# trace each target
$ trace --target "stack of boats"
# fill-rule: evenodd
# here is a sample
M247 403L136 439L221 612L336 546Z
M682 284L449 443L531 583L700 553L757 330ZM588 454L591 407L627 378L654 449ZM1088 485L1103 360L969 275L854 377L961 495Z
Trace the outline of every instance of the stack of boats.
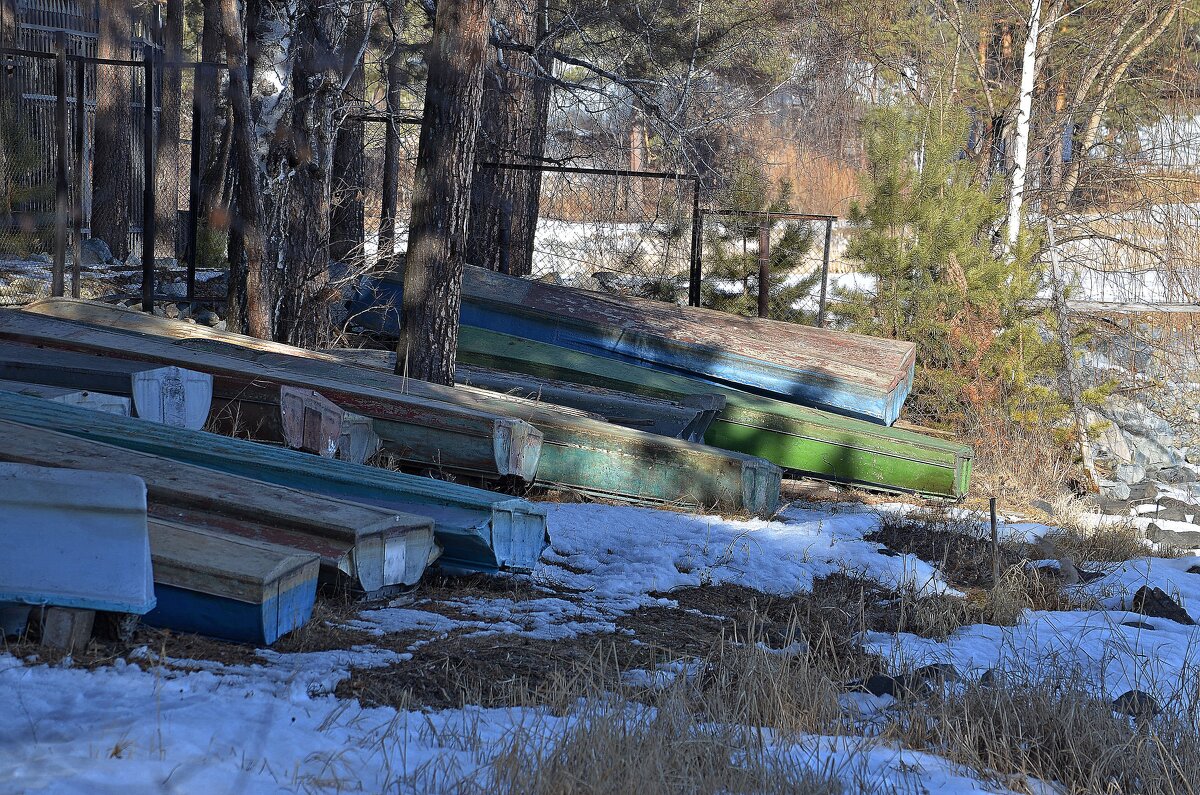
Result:
M544 509L511 494L539 487L640 504L769 515L778 505L783 472L956 499L967 490L972 452L964 446L891 426L911 385L914 351L909 344L574 290L467 268L455 387L396 376L394 354L358 348L310 351L91 302L54 298L0 314L0 464L28 468L30 479L46 468L140 478L145 485L144 532L148 538L156 604L143 618L151 624L265 644L308 621L319 584L370 593L415 585L431 565L455 573L531 569L549 541ZM395 329L399 283L381 279L356 296L358 314L382 333ZM56 604L55 588L45 582L40 590L0 591L0 604ZM79 543L112 544L94 536ZM75 593L69 607L87 606Z

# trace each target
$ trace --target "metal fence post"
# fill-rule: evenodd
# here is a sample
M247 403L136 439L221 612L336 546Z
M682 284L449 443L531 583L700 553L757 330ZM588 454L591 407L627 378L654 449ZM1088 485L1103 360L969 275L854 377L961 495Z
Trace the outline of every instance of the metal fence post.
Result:
M204 71L208 66L198 63L193 73L193 109L190 154L189 211L189 242L187 256L186 297L188 301L195 301L195 281L198 256L198 238L200 222L199 216L200 176L202 158L201 151L202 144L201 139L206 122L200 88Z
M74 223L74 234L71 294L73 298L80 298L80 292L84 210L86 146L85 63L77 59L75 66L75 167L74 180L75 200L72 212Z
M56 168L55 245L51 284L51 294L56 297L64 295L66 251L69 217L68 159L67 150L68 133L66 35L64 31L57 31L54 38L56 107L55 124Z
M143 128L144 136L143 159L144 163L142 253L142 309L146 312L153 312L155 271L154 267L155 225L156 204L155 199L156 149L154 115L154 83L155 49L151 42L145 41L143 55L144 85L144 107Z
M827 292L829 268L831 252L831 238L834 218L827 218L826 225L823 254L817 326L824 327L826 316Z
M691 250L689 280L689 305L697 307L701 305L701 283L702 275L701 271L702 215L700 207L700 177L693 177L693 197Z
M765 220L760 221L758 232L758 292L757 309L758 317L765 318L769 315L770 242L771 222L769 216Z

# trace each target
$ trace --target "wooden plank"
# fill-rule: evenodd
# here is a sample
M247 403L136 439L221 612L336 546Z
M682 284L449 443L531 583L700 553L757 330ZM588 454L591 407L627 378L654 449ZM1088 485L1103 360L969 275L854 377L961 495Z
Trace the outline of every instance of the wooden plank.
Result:
M519 375L491 369L459 364L456 368L456 383L512 395L526 399L579 409L613 424L693 442L701 442L708 427L725 403L724 397L715 394L685 396L677 401L634 395L624 392L524 374ZM394 371L396 356L394 352L370 349L329 348L321 351L346 362L379 370Z
M315 391L285 385L280 388L280 409L283 441L290 448L361 464L377 452L382 445L371 418L346 411Z
M335 456L342 433L342 420L345 412L316 391L284 385L280 389L280 409L283 439L289 448L318 454L328 458Z
M85 649L91 638L96 612L90 609L47 607L42 614L42 645L71 654Z
M0 342L0 378L60 387L82 389L130 398L138 417L176 427L200 429L208 418L213 393L212 376L173 366L156 366L118 358L96 356L44 347Z
M415 394L416 389L382 389L313 373L302 373L285 361L248 357L239 346L226 346L229 352L239 351L238 358L184 347L161 337L66 320L44 314L50 311L137 326L149 320L148 328L162 328L152 322L157 319L101 305L75 301L38 302L38 313L10 310L0 311L0 339L39 344L64 350L84 351L104 356L182 366L213 375L215 393L227 401L236 400L248 408L257 403L263 410L278 416L278 388L284 385L314 389L346 410L387 422L397 435L385 438L396 455L416 465L442 465L454 470L493 477L511 477L533 481L543 440L540 433L528 423L464 401L447 402ZM180 327L203 328L180 323Z
M158 605L143 618L146 623L179 631L203 634L234 641L268 645L289 632L305 625L310 619L316 595L320 559L314 554L303 554L288 548L175 522L153 519L148 523Z
M356 587L368 592L394 585L411 585L417 582L434 552L432 522L427 518L390 511L277 486L41 428L0 420L0 436L6 440L0 451L0 461L135 475L145 480L148 512L160 518L175 519L320 554L324 578L333 582L343 575ZM10 402L30 399L0 393L0 401ZM94 413L90 419L122 419Z
M126 417L130 416L131 402L130 398L71 388L47 386L14 381L0 380L0 391L7 391L86 409L115 414Z
M129 474L87 470L73 471L23 462L0 464L0 602L53 606L143 614L155 605L146 524L147 504L146 487L140 478ZM21 446L19 440L4 439L3 447Z
M888 424L895 421L911 386L915 361L914 344L756 318L747 318L705 309L563 287L469 267L464 270L461 325L490 330L767 395L771 397ZM365 286L351 303L357 321L382 331L394 333L401 283L384 277Z
M336 357L182 323L177 323L87 302L55 300L32 304L33 310L77 317L93 323L109 322L131 334L142 334L132 346L145 351L155 340L148 332L181 339L175 350L217 349L270 372L286 373L291 382L353 384L359 390L380 394L412 394L481 411L504 412L534 427L543 439L535 483L610 498L646 503L737 510L768 515L777 506L780 471L770 463L752 457L624 428L593 419L583 412L481 390L439 386L340 362ZM434 443L421 428L411 428L373 413L376 430L392 450L425 449ZM0 314L0 337L18 323L6 322ZM341 397L321 389L324 396L350 409ZM86 338L105 333L96 326L86 326ZM72 334L69 328L57 329L59 337ZM449 470L454 464L443 461Z
M718 391L728 402L705 435L707 444L760 456L794 472L821 479L860 484L877 488L955 498L963 496L969 487L973 454L969 446L905 430L885 427L633 365L554 346L469 327L460 328L458 358L465 363L673 399L699 392Z
M548 541L545 510L528 502L454 483L338 461L210 433L170 429L126 418L102 416L17 395L0 394L0 418L167 458L188 464L337 498L431 518L443 553L438 565L459 572L493 572L501 569L528 570L536 563ZM250 535L270 539L282 531L268 529ZM339 555L336 549L322 554Z

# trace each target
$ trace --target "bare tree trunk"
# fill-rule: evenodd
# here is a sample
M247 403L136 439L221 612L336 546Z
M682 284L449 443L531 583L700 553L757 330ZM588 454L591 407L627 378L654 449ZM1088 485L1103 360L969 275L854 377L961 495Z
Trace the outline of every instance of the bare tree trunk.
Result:
M629 135L629 170L635 172L643 170L644 164L644 149L643 145L645 137L644 123L641 109L635 101L633 105ZM627 205L627 210L635 221L641 218L644 213L644 187L640 178L630 177L628 182Z
M269 265L266 259L263 231L264 212L259 181L259 167L254 127L250 105L250 93L242 24L238 10L237 0L220 0L221 4L229 79L229 97L233 115L232 146L235 151L238 217L236 221L238 242L243 253L230 266L227 325L230 330L265 339L271 338L271 306ZM243 315L238 307L245 307Z
M131 104L131 67L101 65L96 67L97 79L95 126L95 150L97 154L92 168L93 190L93 207L91 221L91 235L107 243L115 256L124 259L129 253L132 157L132 126L134 122ZM99 40L98 57L129 60L131 56L132 16L130 0L102 0L100 8Z
M361 120L344 118L338 127L333 155L332 217L331 222L330 257L333 261L350 266L352 271L360 271L364 260L365 234L365 205L366 177L364 124ZM346 57L343 61L343 78L347 86L342 98L342 113L349 115L359 115L366 106L365 97L366 84L364 67L359 56L368 31L367 2L358 7L352 7L346 34Z
M378 236L378 267L391 270L395 257L395 236L397 216L400 151L399 124L394 120L401 110L403 81L402 70L404 58L402 49L395 46L387 61L387 111L389 117L385 147L381 196L381 215Z
M200 68L195 73L194 92L200 107L201 118L196 137L191 146L200 146L201 162L199 193L196 207L192 208L198 218L198 236L211 245L215 242L215 235L229 228L227 214L217 210L223 206L225 186L228 181L231 124L229 109L219 113L223 106L218 102L220 73L216 68ZM203 10L203 25L201 39L201 61L205 63L220 63L223 56L223 33L220 0L205 0ZM201 246L202 251L208 250L209 246Z
M428 73L405 266L401 331L397 349L397 372L442 384L452 384L461 300L461 280L466 251L471 185L485 56L492 0L440 0L426 60Z
M497 57L484 76L476 160L539 164L545 152L551 84L537 75L550 73L552 62L539 46L544 43L547 28L545 0L529 8L526 0L499 0L493 16L499 27L518 44L533 48L533 55L525 56L509 50L510 64ZM471 264L516 275L527 275L532 272L535 233L540 206L541 172L477 167L473 180L469 251Z
M167 65L162 70L161 105L158 126L158 155L155 179L157 190L155 230L155 256L175 258L180 180L179 148L181 117L181 69ZM182 62L182 45L184 22L184 0L166 0L164 22L162 32L164 61L168 64Z
M287 153L291 173L282 202L277 211L286 231L281 247L282 273L274 337L279 341L312 348L329 325L330 292L329 279L330 233L334 129L334 112L341 95L339 49L344 39L346 19L345 8L337 3L302 3L299 8L295 39L291 46L296 58L292 69L293 97Z

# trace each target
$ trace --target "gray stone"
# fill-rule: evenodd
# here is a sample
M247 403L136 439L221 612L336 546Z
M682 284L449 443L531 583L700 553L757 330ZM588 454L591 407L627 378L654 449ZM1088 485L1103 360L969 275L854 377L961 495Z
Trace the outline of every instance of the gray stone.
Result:
M222 320L217 323L213 324L212 327L215 330L223 331L227 330L226 320Z
M1131 690L1116 698L1113 702L1112 707L1113 711L1139 719L1151 718L1159 714L1160 710L1155 699L1151 695L1139 690Z
M1145 467L1135 464L1120 464L1115 469L1115 475L1116 479L1127 484L1132 484L1139 483L1145 480L1147 474Z
M1155 476L1159 481L1174 485L1197 483L1200 478L1195 471L1188 467L1178 466L1171 466L1160 470Z
M47 264L51 264L53 261L52 257L48 254L42 253L35 253L28 256L28 261L37 262Z
M216 313L208 309L200 309L192 313L192 316L198 324L214 326L222 320Z
M124 260L124 267L131 269L140 269L142 266L141 258L137 255L132 253Z
M93 266L106 264L113 260L113 255L108 245L101 238L91 238L82 242L81 251L81 264L86 266L90 265Z
M173 319L178 319L180 315L180 310L177 304L167 304L164 308L164 313L165 317Z
M1120 481L1101 480L1097 482L1103 495L1113 500L1124 501L1128 500L1130 496L1130 488L1128 484Z

